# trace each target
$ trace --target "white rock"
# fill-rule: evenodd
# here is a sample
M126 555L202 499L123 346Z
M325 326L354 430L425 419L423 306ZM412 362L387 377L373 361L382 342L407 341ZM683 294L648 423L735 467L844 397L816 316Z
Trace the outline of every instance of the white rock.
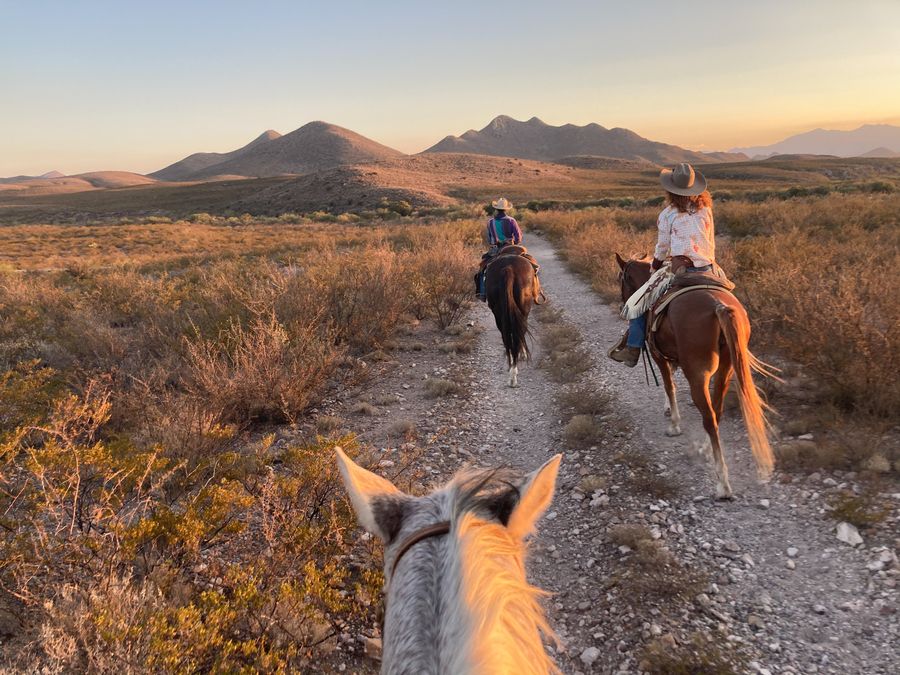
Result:
M787 550L787 554L790 558L794 558L798 555L799 551L796 547L789 547Z
M863 540L856 527L849 523L845 522L841 522L837 527L836 535L837 539L852 546L856 546L862 544Z
M788 559L786 563L786 567L790 570L794 570L796 568L796 564L794 560L790 559Z
M821 604L815 604L812 609L815 613L820 614L825 614L827 610L825 606Z
M761 499L759 503L760 507L765 508L763 509L768 509L770 505L770 500L768 499Z
M589 666L596 662L600 655L600 650L595 647L589 647L581 652L580 659L585 665Z

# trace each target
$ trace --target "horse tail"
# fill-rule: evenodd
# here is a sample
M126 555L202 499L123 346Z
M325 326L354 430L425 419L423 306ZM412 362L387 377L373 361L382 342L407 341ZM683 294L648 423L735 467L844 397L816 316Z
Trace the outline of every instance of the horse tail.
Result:
M764 411L769 407L762 401L752 376L753 371L769 376L774 376L772 369L753 355L748 348L750 332L749 324L745 318L739 316L733 307L719 303L716 308L716 315L725 336L738 384L739 401L752 451L756 462L759 475L764 478L771 474L774 464L774 459L768 436L768 425Z
M516 274L512 266L508 266L503 269L505 292L500 298L500 329L509 366L516 366L521 355L527 360L530 356L526 338L528 333L527 318L520 306L517 296Z

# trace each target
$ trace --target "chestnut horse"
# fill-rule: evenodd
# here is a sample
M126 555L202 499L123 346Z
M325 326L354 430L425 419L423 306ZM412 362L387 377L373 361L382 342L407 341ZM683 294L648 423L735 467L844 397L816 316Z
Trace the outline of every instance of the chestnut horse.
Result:
M540 286L531 262L519 254L520 247L507 247L515 251L511 253L501 252L487 267L485 279L485 292L488 305L493 313L497 327L501 334L509 370L509 387L517 387L518 360L530 358L526 338L528 334L528 317L531 309L541 295Z
M669 437L682 434L674 380L674 369L680 366L688 382L692 399L702 417L703 425L708 437L699 451L707 460L711 449L718 499L731 499L732 493L718 429L722 416L725 398L733 373L737 376L739 400L751 448L761 477L767 477L773 469L773 456L768 437L768 428L764 413L765 406L753 381L752 370L774 378L771 369L751 354L748 348L750 325L746 310L734 295L724 289L703 288L682 294L672 300L655 333L653 357L661 372L667 396L666 414L670 416ZM650 260L633 258L627 262L617 253L615 257L620 268L621 295L624 302L650 278ZM715 380L710 398L710 381L715 373Z

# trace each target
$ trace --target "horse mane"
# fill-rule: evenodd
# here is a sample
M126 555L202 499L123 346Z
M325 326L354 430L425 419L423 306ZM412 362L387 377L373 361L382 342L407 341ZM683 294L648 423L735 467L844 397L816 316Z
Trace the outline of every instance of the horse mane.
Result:
M524 563L526 551L525 543L511 535L505 525L519 500L519 490L508 471L497 470L465 473L455 480L454 527L462 570L460 596L472 623L470 659L474 673L560 673L544 649L540 634L556 640L556 636L550 627L540 601L547 593L527 582Z

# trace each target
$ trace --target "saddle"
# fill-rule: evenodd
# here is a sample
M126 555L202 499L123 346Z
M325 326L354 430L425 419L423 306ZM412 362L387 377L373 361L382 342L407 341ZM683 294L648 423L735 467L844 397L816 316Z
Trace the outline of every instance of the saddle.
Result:
M721 290L730 294L736 286L724 274L719 267L720 275L712 271L706 272L681 272L675 275L664 294L653 304L648 313L648 329L646 338L649 349L656 356L670 361L674 360L661 353L655 342L655 337L662 319L665 315L669 305L674 299L686 293L698 290Z
M534 276L533 280L534 286L533 292L536 304L542 304L545 300L545 296L538 275L540 269L540 265L532 255L528 253L526 247L519 244L508 244L503 246L492 256L488 253L482 258L481 268L477 277L480 281L482 275L486 275L488 267L500 258L512 256L518 256L527 260L532 266L534 270Z

